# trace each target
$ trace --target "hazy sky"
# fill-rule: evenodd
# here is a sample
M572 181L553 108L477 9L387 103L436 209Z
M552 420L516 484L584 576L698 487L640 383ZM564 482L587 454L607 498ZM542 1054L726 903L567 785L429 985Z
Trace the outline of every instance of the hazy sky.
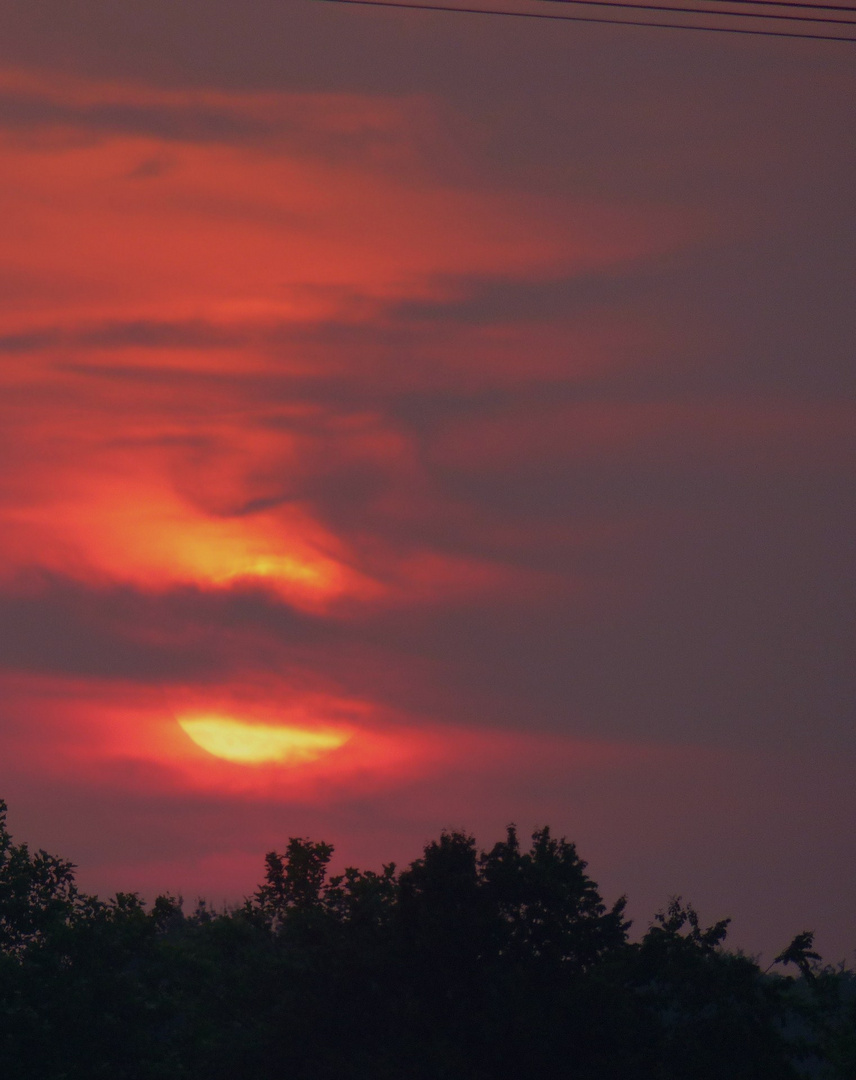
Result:
M488 845L514 820L524 833L545 823L574 840L609 901L626 890L638 928L678 893L710 920L734 916L732 942L754 951L780 948L806 928L831 961L853 953L854 833L854 212L856 54L849 45L358 8L293 0L42 1L7 5L0 20L0 777L14 835L77 861L84 888L239 899L260 881L264 853L296 834L334 842L341 862L409 861L444 827L466 828ZM211 754L180 723L212 719L305 740L283 761L255 765Z

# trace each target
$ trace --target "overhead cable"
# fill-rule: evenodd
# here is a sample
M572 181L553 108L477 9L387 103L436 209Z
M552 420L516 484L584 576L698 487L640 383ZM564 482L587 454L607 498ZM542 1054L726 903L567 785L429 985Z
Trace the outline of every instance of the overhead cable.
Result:
M637 3L631 0L581 0L542 0L546 2L574 5L657 11L672 11L680 13L712 15L718 18L750 18L758 20L773 20L795 22L826 23L856 27L856 20L832 17L782 14L771 14L746 11L720 11L712 9L687 6L665 5L646 3ZM731 4L732 0L725 0Z
M674 29L798 39L856 43L856 37L780 30L768 30L758 28L704 25L697 23L674 23L655 21L563 14L539 11L531 11L445 5L437 3L412 3L405 0L314 0L314 2L333 3L357 6L481 15L487 15L613 25ZM712 11L708 9L693 9L693 13L723 18L735 13ZM766 16L759 14L757 18L763 20Z
M792 8L827 11L840 11L856 13L856 6L849 5L803 2L796 0L706 0L709 2L735 4L742 4L754 6L769 6L781 8Z

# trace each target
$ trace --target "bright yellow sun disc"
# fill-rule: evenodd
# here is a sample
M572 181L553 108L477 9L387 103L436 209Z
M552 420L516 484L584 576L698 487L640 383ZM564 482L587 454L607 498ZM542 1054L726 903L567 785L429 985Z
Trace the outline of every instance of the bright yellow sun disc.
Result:
M348 736L340 732L309 730L277 725L250 724L224 717L196 717L177 720L181 727L194 743L213 755L240 764L261 764L265 763L300 764L313 761L344 744Z

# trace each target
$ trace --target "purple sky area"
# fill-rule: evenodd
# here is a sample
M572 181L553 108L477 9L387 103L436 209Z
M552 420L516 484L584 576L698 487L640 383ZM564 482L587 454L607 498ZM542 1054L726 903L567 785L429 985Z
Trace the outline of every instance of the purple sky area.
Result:
M8 4L0 20L0 788L14 837L74 859L83 887L239 900L260 881L264 853L297 834L333 842L343 863L409 862L444 827L466 828L488 846L514 821L524 834L545 823L575 841L608 900L626 891L638 929L679 893L709 922L733 915L731 944L769 955L807 928L828 960L854 956L854 789L854 172L856 76L854 45L337 6L305 0L42 1ZM248 728L286 733L263 761L239 760ZM206 747L181 723L203 718L221 725ZM335 750L294 750L333 733Z

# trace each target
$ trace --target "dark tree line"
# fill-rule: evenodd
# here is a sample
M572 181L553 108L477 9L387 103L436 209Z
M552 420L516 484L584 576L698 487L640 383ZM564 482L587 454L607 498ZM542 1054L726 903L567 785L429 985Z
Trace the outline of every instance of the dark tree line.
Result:
M693 908L675 899L638 942L629 941L623 899L607 908L572 844L540 829L523 848L514 830L487 852L462 833L444 834L407 868L328 875L331 845L292 838L283 853L268 854L264 882L240 909L216 913L201 902L188 914L176 898L162 895L148 908L136 894L118 894L107 903L79 892L69 862L11 841L0 800L0 1075L7 1080L413 1080L783 1080L804 1077L852 1080L856 1075L856 979L850 971L822 968L809 933L799 934L776 960L773 974L724 946L728 920L704 928Z

